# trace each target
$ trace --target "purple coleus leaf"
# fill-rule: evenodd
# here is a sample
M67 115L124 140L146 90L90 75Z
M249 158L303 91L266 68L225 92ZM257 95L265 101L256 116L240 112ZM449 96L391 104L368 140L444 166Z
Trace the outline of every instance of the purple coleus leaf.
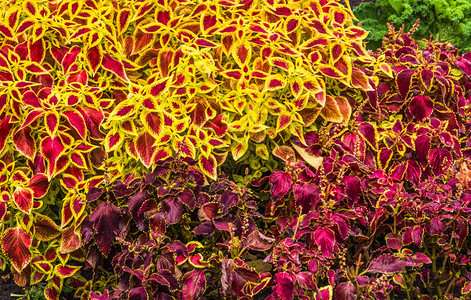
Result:
M120 212L118 208L110 202L106 201L97 206L93 212L90 216L90 221L96 231L95 240L98 247L105 257L108 255L111 249L111 246L115 237L117 226L121 218Z
M292 183L292 179L291 174L277 170L273 172L273 173L270 177L271 188L271 192L274 198L277 199L282 197L286 195L290 188Z
M257 230L255 230L250 233L247 237L246 242L247 247L253 250L258 251L266 251L270 249L271 249L272 245L275 241L275 239L271 238L268 237L261 233Z
M419 95L414 97L411 101L409 106L409 110L414 117L419 121L421 121L426 118L428 118L431 114L433 110L433 102L428 96L424 95Z
M162 202L162 206L165 213L165 219L168 224L174 224L178 222L181 218L183 214L183 204L180 200L179 198L172 197L168 197Z
M370 123L366 122L362 122L358 127L358 132L366 141L373 149L377 149L376 135L376 131L375 126Z
M438 148L430 151L429 156L428 155L430 165L434 174L434 175L439 176L443 175L445 172L450 166L452 162L452 157L451 153L447 150L442 148Z
M330 257L332 252L333 252L335 243L335 235L333 230L329 228L318 228L314 233L314 241L315 241L317 245L319 245L321 251L324 256Z
M376 273L389 274L399 273L403 272L403 267L416 267L420 265L413 262L401 260L401 259L392 255L386 255L382 255L372 260L366 272L372 273Z
M293 274L285 273L286 272L282 272L280 273L276 273L274 277L275 284L273 288L274 291L277 295L279 297L283 300L292 300L293 298L294 289L294 285L296 278L297 277Z
M352 300L356 299L356 293L355 286L350 282L343 282L339 284L335 287L334 293L335 299L344 300Z
M194 270L187 273L183 276L183 283L182 294L183 300L191 300L198 299L204 292L206 288L206 279L204 274L204 270Z
M312 290L316 289L316 280L313 273L311 272L306 271L296 274L298 284L301 288L306 289Z
M316 185L310 184L295 184L293 188L293 192L295 200L295 208L302 208L302 214L306 214L316 207L320 199L320 194L319 190Z
M430 136L426 135L421 135L416 138L415 143L416 154L418 162L420 163L423 168L426 168L428 161L428 156L430 149Z
M128 299L139 300L148 300L149 298L149 297L145 288L143 287L138 287L131 290L128 295Z

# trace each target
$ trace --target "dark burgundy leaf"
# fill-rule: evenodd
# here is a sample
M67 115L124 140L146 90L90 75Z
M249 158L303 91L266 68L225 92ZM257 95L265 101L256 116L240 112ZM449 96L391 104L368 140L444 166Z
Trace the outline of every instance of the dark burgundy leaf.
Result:
M431 114L433 110L433 102L428 96L424 95L418 95L413 98L410 103L409 109L411 113L418 121L422 121L424 118L428 118Z
M114 240L117 228L121 217L119 209L109 201L101 203L98 207L97 206L90 216L90 221L96 231L95 240L98 247L102 253L106 256L109 254L113 240Z
M406 99L408 93L410 88L412 77L414 75L414 71L409 69L405 69L403 70L397 74L397 86L401 95L403 99Z
M168 197L162 202L162 206L165 213L165 219L168 224L174 224L178 222L181 218L183 214L183 202L180 201L180 199L173 197Z

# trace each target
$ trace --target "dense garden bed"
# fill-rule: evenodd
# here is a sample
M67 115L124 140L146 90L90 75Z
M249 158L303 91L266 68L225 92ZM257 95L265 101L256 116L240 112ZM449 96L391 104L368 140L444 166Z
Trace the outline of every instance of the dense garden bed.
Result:
M378 51L366 51L364 41L369 32L356 25L351 9L340 0L298 1L195 1L173 0L145 1L87 1L10 1L3 10L0 35L0 266L31 298L62 299L390 299L451 299L471 296L471 279L469 237L471 190L471 53L462 53L450 43L414 40L417 23L405 31L390 24Z

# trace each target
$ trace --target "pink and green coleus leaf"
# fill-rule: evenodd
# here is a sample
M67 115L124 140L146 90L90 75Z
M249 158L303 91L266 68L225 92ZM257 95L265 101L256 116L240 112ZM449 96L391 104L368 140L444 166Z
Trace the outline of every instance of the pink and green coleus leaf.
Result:
M22 270L29 264L32 259L31 248L32 241L31 236L27 234L24 230L18 227L7 229L3 234L1 238L1 246L2 250L5 255L10 261L17 272L21 273Z

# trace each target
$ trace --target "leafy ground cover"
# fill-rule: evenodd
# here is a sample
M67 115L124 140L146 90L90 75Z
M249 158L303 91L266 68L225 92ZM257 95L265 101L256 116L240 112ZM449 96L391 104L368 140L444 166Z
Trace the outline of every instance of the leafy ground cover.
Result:
M10 3L2 16L0 59L0 174L1 268L11 272L18 286L39 287L46 300L68 296L80 299L395 299L449 299L469 296L471 289L469 230L471 191L471 54L460 55L453 44L415 41L411 32L397 31L391 25L378 52L367 52L364 47L365 30L354 25L352 11L338 1L160 1L59 2L23 1Z

